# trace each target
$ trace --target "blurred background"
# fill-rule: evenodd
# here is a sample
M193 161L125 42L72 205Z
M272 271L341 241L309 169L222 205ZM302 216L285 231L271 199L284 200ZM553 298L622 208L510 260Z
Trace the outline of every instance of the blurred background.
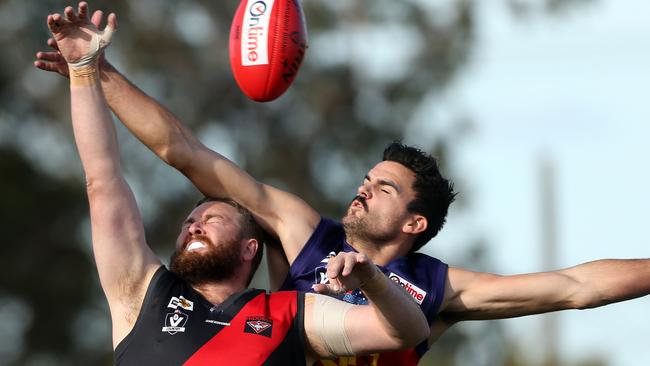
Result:
M601 258L649 257L648 207L650 203L648 163L650 59L650 3L627 0L443 0L303 1L311 45L294 86L273 103L259 104L247 100L236 87L227 61L228 31L238 1L163 0L117 1L91 1L91 8L117 12L120 31L107 53L109 60L138 86L162 102L190 126L207 145L231 158L260 180L299 194L326 216L340 217L367 170L380 159L384 145L397 138L439 156L444 170L460 192L443 231L422 250L454 266L503 274L550 270ZM0 365L108 365L112 363L109 315L90 252L87 206L80 164L71 135L67 79L33 68L34 53L47 47L46 14L64 9L66 2L0 0L0 135L0 226L3 239L0 273ZM499 321L461 323L444 335L420 364L425 365L649 365L650 297L598 309ZM124 167L146 222L148 242L166 261L182 220L200 194L179 174L164 165L120 126L119 130ZM257 287L268 287L264 267L254 279Z

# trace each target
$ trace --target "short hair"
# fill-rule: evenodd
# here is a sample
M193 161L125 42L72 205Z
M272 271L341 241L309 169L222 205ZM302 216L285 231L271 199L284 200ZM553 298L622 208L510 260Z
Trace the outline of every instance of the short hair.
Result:
M391 161L399 163L414 172L416 178L412 187L415 192L415 198L406 206L409 212L423 215L427 220L427 229L417 236L410 251L417 251L438 233L444 225L450 204L455 200L456 194L453 190L453 183L442 176L435 158L416 147L408 146L398 141L394 141L387 146L383 153L383 161Z
M240 234L242 238L252 238L257 240L258 244L258 249L251 263L251 273L246 285L249 285L262 260L264 247L264 242L268 239L268 235L256 221L250 211L232 199L209 197L205 196L196 203L195 208L207 202L220 202L225 203L233 207L237 210L241 217L240 222L241 232Z

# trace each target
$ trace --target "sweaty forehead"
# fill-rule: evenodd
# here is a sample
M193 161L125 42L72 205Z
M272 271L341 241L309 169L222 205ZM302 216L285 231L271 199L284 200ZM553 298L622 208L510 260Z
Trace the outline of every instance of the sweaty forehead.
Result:
M399 163L391 161L382 161L376 165L368 172L368 176L372 179L387 179L392 181L397 184L400 188L405 189L411 188L415 179L415 173L403 165Z

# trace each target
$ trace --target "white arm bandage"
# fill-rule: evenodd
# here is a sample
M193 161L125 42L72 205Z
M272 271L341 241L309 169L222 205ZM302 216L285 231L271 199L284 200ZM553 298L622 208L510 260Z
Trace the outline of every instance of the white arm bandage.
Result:
M353 355L351 344L345 329L345 318L348 312L354 305L327 296L316 294L308 294L306 301L313 301L312 314L315 335L321 339L326 351L333 356L338 356Z

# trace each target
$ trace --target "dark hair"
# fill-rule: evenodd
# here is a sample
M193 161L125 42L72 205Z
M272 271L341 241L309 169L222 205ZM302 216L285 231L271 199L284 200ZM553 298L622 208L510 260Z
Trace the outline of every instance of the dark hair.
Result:
M444 225L450 204L454 201L456 194L453 190L453 183L442 176L435 158L415 147L408 146L398 141L394 141L386 147L383 153L383 161L391 161L399 163L414 172L416 177L412 187L415 192L415 198L406 206L409 212L423 215L427 220L427 229L416 237L411 252L418 250L439 232Z
M195 207L197 207L204 203L211 202L220 202L228 204L237 209L237 210L240 215L240 226L242 230L240 234L242 238L253 238L257 240L258 244L258 249L251 263L251 273L247 283L249 285L262 260L264 246L264 242L268 239L268 235L255 220L250 211L235 201L230 199L224 198L204 197L196 203Z

